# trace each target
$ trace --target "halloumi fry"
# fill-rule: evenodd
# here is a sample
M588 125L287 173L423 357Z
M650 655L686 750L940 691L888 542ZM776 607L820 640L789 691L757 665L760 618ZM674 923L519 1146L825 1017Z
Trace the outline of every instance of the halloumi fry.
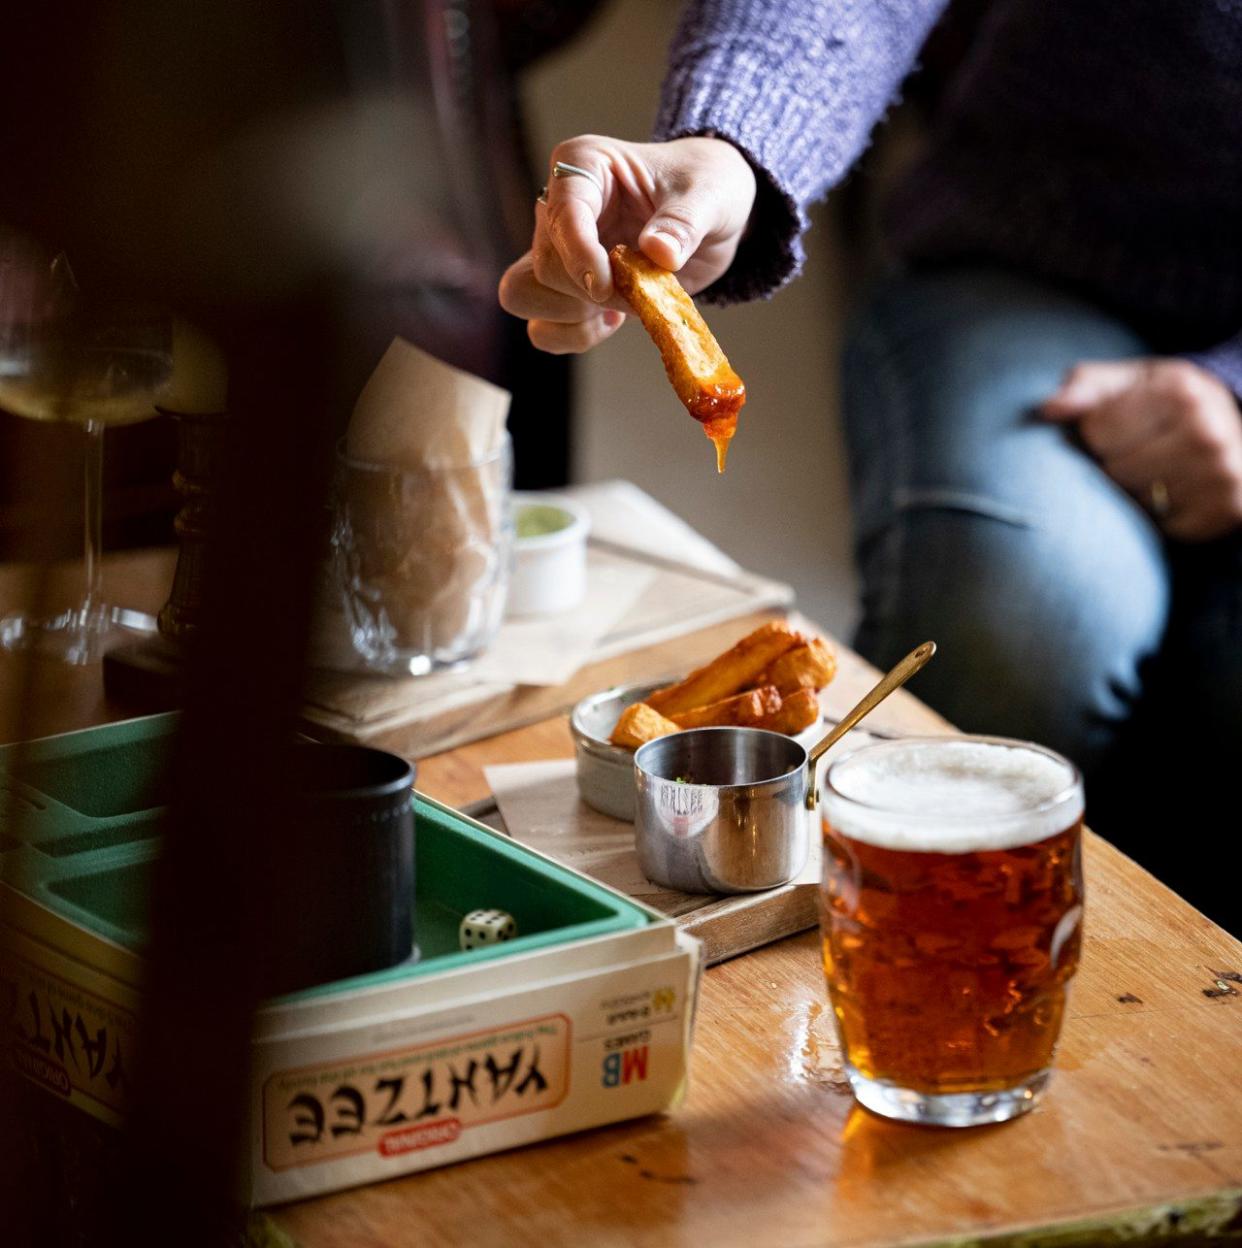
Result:
M647 704L639 702L627 707L618 720L610 737L611 744L636 749L648 741L680 731L679 725L661 715Z
M795 647L779 657L761 678L761 683L774 685L784 695L801 688L820 690L830 683L836 672L836 657L821 638L813 638L805 645Z
M745 402L745 384L732 368L710 329L675 275L650 260L640 252L619 243L609 253L615 287L635 311L659 349L672 387L692 416L703 424L705 432L716 448L718 472L723 472L729 443L736 429L738 412Z
M774 686L766 686L761 688L751 689L707 705L669 716L681 729L711 726L757 726L761 720L778 712L781 706L781 696Z
M781 621L773 621L759 627L727 651L679 682L648 695L647 703L667 717L718 701L755 685L760 677L781 654L805 642L806 638Z
M794 735L808 728L819 719L820 711L818 696L814 690L803 688L795 691L784 697L778 710L762 719L754 726L789 735Z

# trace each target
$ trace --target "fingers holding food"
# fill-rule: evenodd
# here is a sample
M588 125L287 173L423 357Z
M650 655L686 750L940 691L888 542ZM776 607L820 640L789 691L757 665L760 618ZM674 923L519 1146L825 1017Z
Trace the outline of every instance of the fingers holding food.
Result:
M723 472L728 445L735 432L738 412L745 401L745 386L728 361L721 348L676 275L652 261L642 253L618 243L609 253L615 289L631 306L658 347L673 388L692 416L703 424L706 434L716 445L718 472Z
M625 319L624 313L586 300L581 293L565 293L570 284L562 271L558 278L560 288L545 284L537 277L534 253L527 253L506 271L500 282L499 295L501 305L507 312L528 321L528 336L535 347L553 354L576 353L586 351L612 335Z
M601 302L613 294L611 268L607 253L599 241L596 224L598 211L582 199L584 194L598 195L593 186L588 186L584 178L554 179L549 183L548 200L544 213L548 244L554 248L560 264L578 289L594 301Z
M551 354L564 354L583 353L611 336L625 320L624 314L609 309L597 312L581 322L573 324L563 324L548 320L533 319L528 322L527 333L532 344L539 349Z
M820 716L820 706L817 692L808 688L800 688L782 698L778 708L758 721L753 726L789 735L796 735L817 722Z
M570 318L546 312L539 306L530 306L530 297L504 302L506 284L516 284L530 296L545 291L555 292L579 304L577 319L581 319L594 310L605 306L624 313L630 306L612 292L608 256L596 238L594 244L603 260L610 281L603 287L592 271L580 268L581 261L564 255L558 246L555 231L557 221L562 221L560 228L563 233L565 212L540 203L536 209L534 230L530 250L510 268L501 285L502 305L517 315L549 315L558 320ZM558 184L549 193L562 194ZM523 279L513 283L512 278Z
M763 719L779 711L781 704L781 695L772 685L745 691L719 701L668 716L680 729L714 726L759 726Z
M654 145L651 150L652 193L646 198L647 218L637 238L640 249L659 264L676 272L689 294L705 288L729 268L749 221L757 187L754 170L738 148L724 140L699 135Z
M782 694L788 694L800 689L820 690L831 682L836 672L836 657L821 638L813 638L804 645L797 646L780 656L771 666L762 678L763 683L774 685Z
M611 743L618 746L635 749L651 740L680 731L679 725L661 715L646 704L640 702L627 707L618 720L610 737Z
M728 650L681 681L657 691L647 698L649 705L668 716L710 704L756 685L761 675L785 652L804 642L805 638L783 621L772 621L757 628Z
M612 280L607 251L600 241L599 221L615 192L612 165L615 157L609 140L596 135L581 135L558 144L550 153L544 202L540 213L547 237L574 283L592 299L603 300L612 294Z
M533 252L527 252L506 270L499 283L498 296L502 308L512 315L525 319L537 318L563 323L574 323L598 312L598 308L577 294L566 293L540 282L536 275Z
M534 277L540 285L579 300L589 307L595 304L584 284L582 274L575 276L567 269L548 232L544 218L544 211L541 209L531 247L531 264Z
M737 148L724 140L697 135L661 143L636 143L588 133L563 141L549 155L545 192L533 206L534 231L525 265L531 284L626 314L631 306L615 292L608 249L615 242L641 240L642 248L669 268L678 270L687 290L703 289L721 276L731 264L748 221L756 190L755 172ZM515 315L562 325L587 320L584 313L571 318L545 306L527 307L522 297L502 288L502 305ZM581 350L586 343L556 331L535 330L531 340L556 351Z

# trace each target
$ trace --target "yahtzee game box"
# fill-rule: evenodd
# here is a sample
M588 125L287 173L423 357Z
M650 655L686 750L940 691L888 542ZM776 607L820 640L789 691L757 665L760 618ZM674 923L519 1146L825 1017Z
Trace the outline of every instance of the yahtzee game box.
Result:
M428 798L415 794L416 955L397 966L268 1000L254 1018L247 1199L254 1204L272 1203L387 1178L669 1108L684 1091L699 966L698 945L655 912ZM5 1042L12 1067L54 1095L109 1123L122 1122L133 1060L146 934L146 903L158 842L176 717L157 715L0 750L0 890L8 977L0 998L8 1014ZM507 910L518 922L516 939L480 949L458 949L461 916L482 905Z

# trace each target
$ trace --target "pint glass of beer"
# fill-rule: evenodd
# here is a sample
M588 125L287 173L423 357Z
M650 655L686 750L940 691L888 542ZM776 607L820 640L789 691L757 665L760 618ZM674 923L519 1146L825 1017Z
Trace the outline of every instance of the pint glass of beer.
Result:
M1069 761L1036 745L994 738L958 737L889 741L866 747L831 763L820 791L824 841L822 929L826 979L854 1095L865 1107L887 1117L934 1125L967 1126L1006 1120L1032 1108L1045 1086L1079 952L1083 895L1079 853L1084 793L1080 775Z

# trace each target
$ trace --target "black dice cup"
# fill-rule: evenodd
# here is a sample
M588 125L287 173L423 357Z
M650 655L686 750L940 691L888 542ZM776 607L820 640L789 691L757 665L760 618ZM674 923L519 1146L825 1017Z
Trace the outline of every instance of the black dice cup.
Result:
M415 889L413 766L394 754L361 746L304 744L290 750L288 770L291 830L275 872L273 921L265 986L270 994L284 993L388 967L409 958L413 950Z

